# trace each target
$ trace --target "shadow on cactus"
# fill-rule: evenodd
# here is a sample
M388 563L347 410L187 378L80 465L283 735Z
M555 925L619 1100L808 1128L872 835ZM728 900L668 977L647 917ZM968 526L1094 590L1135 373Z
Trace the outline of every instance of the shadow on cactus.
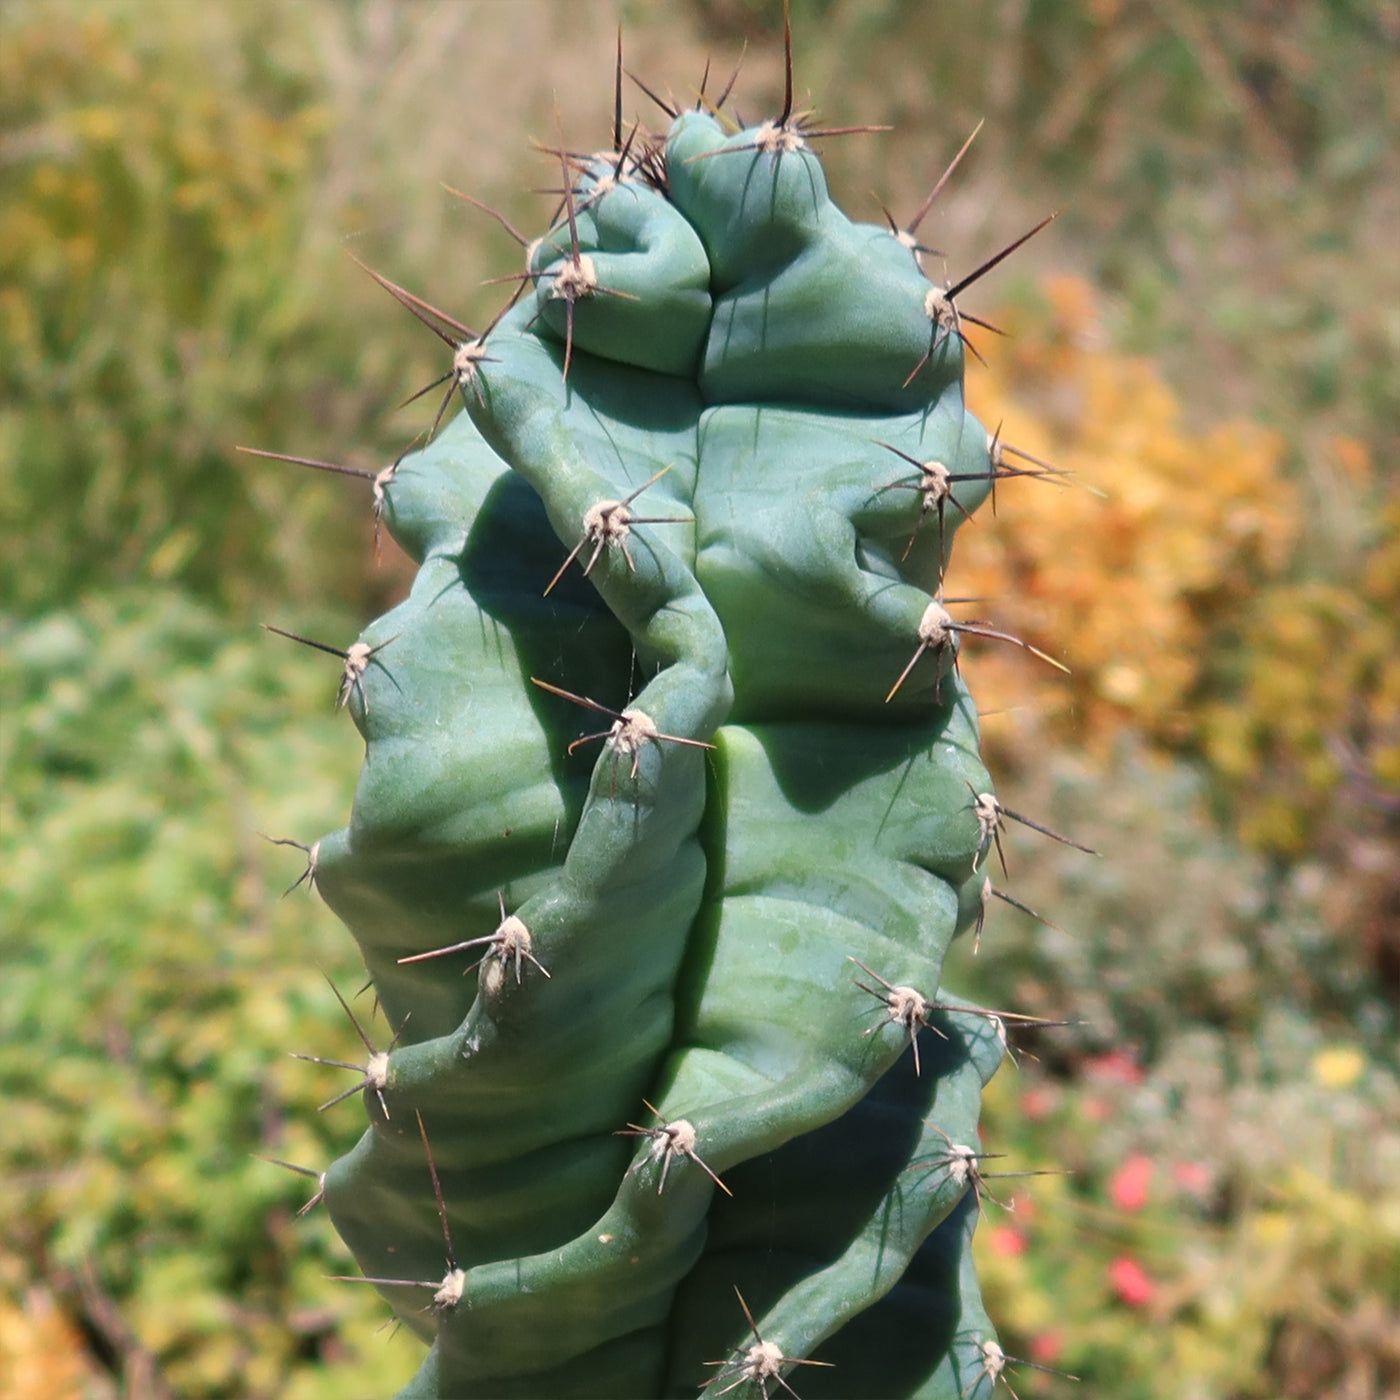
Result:
M939 987L950 941L980 921L998 805L978 754L977 714L957 668L966 636L1012 641L942 593L952 536L994 485L987 430L964 410L961 292L1003 255L947 289L927 280L914 233L852 223L828 199L811 127L788 95L780 117L741 131L705 98L656 139L621 124L621 58L613 150L589 157L558 153L565 193L554 228L531 245L517 300L481 335L380 278L452 351L442 382L466 409L375 483L385 526L420 565L411 595L347 651L343 696L367 744L350 826L316 846L316 888L356 935L395 1041L364 1070L369 1131L324 1173L324 1202L368 1279L432 1349L403 1397L455 1396L854 1395L985 1399L1008 1364L981 1304L968 1247L980 1210L975 1146L981 1091L1004 1055L1004 1023Z

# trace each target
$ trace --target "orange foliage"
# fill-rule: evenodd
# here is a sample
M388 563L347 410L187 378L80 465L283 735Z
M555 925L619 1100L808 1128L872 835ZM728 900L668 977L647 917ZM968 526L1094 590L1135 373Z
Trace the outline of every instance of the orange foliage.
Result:
M981 706L990 711L1032 704L1052 730L1097 752L1127 725L1161 745L1202 754L1242 800L1242 833L1255 844L1286 850L1300 846L1327 793L1359 769L1381 784L1400 779L1400 675L1395 618L1400 612L1400 502L1393 503L1367 558L1339 563L1338 582L1295 582L1287 577L1306 524L1301 493L1285 472L1282 436L1254 423L1196 424L1150 362L1104 349L1097 293L1080 279L1060 278L1044 284L1045 313L1012 313L1001 321L1013 338L997 344L988 369L968 376L971 408L1008 443L1073 474L1072 484L1006 480L997 489L999 520L981 514L959 537L947 593L987 599L961 610L1017 634L1072 666L1063 677L1018 648L972 640L966 664ZM1364 494L1374 478L1365 447L1346 439L1333 445L1348 486Z
M1012 480L998 487L999 522L979 521L960 535L948 591L990 599L977 610L1068 663L1074 674L1026 673L1034 660L1009 648L980 645L972 662L979 701L986 709L1015 706L1031 698L1084 743L1101 743L1127 722L1156 738L1181 741L1194 725L1186 706L1206 660L1205 631L1246 596L1254 579L1281 571L1301 530L1298 496L1282 475L1279 436L1251 423L1195 429L1150 362L1100 350L1096 293L1080 280L1061 277L1046 284L1048 332L1003 322L1015 337L990 357L990 369L969 377L970 405L989 426L1001 425L1002 440L1073 473L1074 485Z
M46 1292L31 1288L21 1306L0 1297L0 1395L36 1400L78 1400L90 1391L91 1365L80 1333Z

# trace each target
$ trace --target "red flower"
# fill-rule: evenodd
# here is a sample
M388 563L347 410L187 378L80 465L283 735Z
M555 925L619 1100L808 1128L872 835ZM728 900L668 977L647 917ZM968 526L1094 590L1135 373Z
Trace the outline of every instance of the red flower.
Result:
M1144 1154L1131 1155L1110 1179L1108 1186L1109 1197L1116 1206L1125 1211L1134 1212L1142 1209L1148 1201L1150 1187L1155 1168L1153 1160Z
M1122 1255L1113 1260L1108 1269L1109 1282L1119 1301L1131 1308L1143 1308L1151 1302L1157 1291L1157 1284L1133 1256Z

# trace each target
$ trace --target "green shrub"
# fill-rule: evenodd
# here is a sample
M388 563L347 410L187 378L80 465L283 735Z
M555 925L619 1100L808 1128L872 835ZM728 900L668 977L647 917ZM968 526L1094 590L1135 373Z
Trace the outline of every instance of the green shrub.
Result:
M292 1067L285 1053L325 1046L338 1009L317 964L353 992L354 975L332 920L299 893L269 907L267 884L299 874L300 853L281 854L258 838L259 824L277 836L315 829L341 802L349 777L332 704L335 674L287 666L260 635L237 637L207 608L166 591L113 593L32 622L5 624L0 763L5 985L0 990L0 1089L8 1106L0 1181L7 1277L58 1288L68 1308L90 1320L103 1316L81 1291L84 1278L117 1309L129 1334L103 1336L118 1371L136 1364L126 1345L140 1347L180 1397L331 1397L395 1370L395 1355L373 1338L369 1301L338 1289L321 1276L344 1270L343 1255L323 1223L294 1221L312 1186L254 1157L255 1152L318 1168L340 1141L314 1108L343 1084L338 1071ZM343 1319L361 1318L357 1337L338 1335Z

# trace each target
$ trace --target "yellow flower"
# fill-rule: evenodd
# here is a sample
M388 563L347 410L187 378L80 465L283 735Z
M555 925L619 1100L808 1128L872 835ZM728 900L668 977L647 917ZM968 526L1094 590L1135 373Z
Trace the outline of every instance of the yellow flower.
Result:
M1362 1053L1354 1047L1340 1046L1331 1046L1320 1051L1312 1058L1312 1074L1316 1083L1328 1089L1345 1089L1355 1084L1364 1072L1367 1063Z

